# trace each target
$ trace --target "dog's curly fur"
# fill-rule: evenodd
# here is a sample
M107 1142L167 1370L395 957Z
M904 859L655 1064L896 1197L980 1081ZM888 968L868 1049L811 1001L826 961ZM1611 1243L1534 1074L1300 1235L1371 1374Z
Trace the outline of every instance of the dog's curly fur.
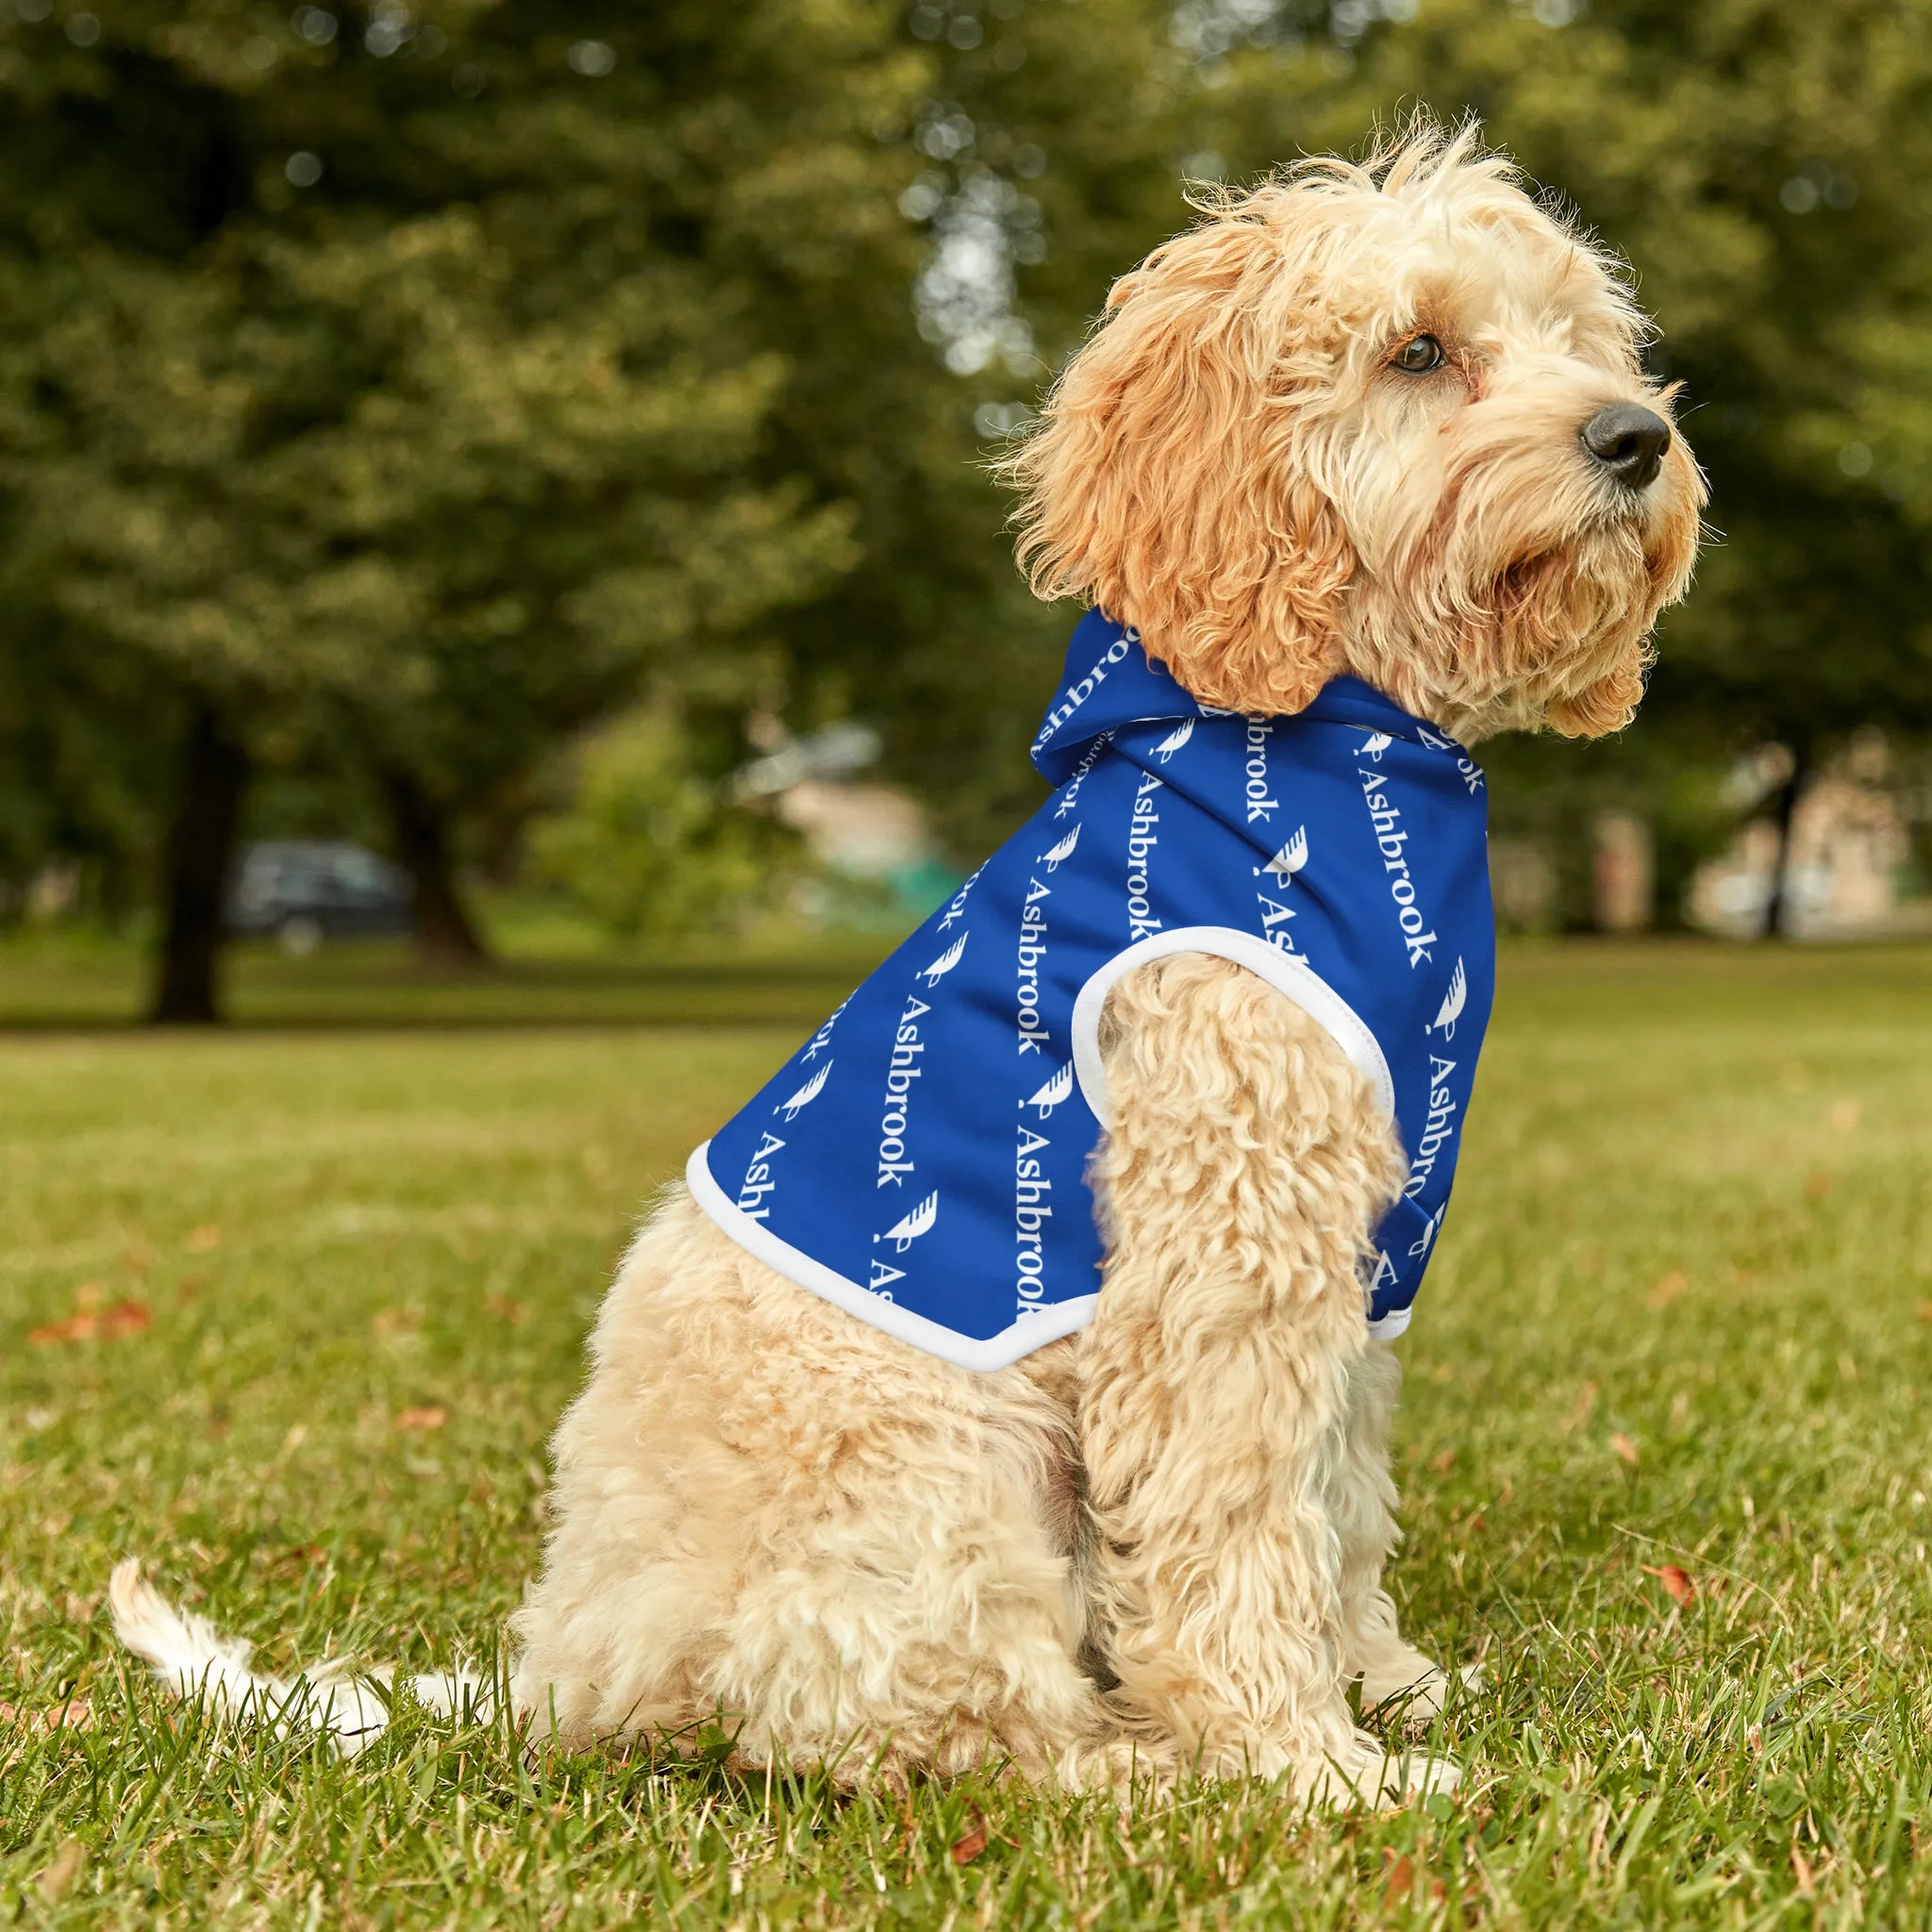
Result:
M1353 1723L1345 1692L1438 1705L1442 1674L1401 1638L1381 1574L1397 1535L1387 1444L1398 1377L1392 1353L1367 1334L1360 1284L1370 1234L1405 1174L1394 1127L1328 1034L1291 1001L1227 961L1179 955L1140 968L1112 993L1102 1040L1118 1118L1094 1160L1108 1257L1093 1324L992 1375L964 1371L890 1339L761 1266L673 1189L637 1237L595 1328L590 1381L559 1426L546 1564L517 1617L516 1706L568 1743L733 1722L744 1762L815 1762L891 1783L1004 1759L1026 1777L1117 1789L1134 1775L1289 1774L1302 1796L1396 1795L1454 1781L1446 1764L1395 1765ZM1206 206L1205 219L1124 278L1007 471L1023 493L1021 553L1040 594L1098 601L1203 701L1249 712L1294 712L1343 670L1464 737L1524 724L1589 735L1621 727L1640 698L1650 625L1689 580L1703 484L1680 440L1641 492L1607 480L1579 445L1580 426L1606 404L1670 402L1641 372L1641 319L1613 265L1475 142L1419 124L1360 165L1319 159ZM1424 330L1447 352L1434 375L1401 374L1391 353Z
M1440 1699L1441 1674L1400 1638L1381 1571L1396 1534L1386 1447L1397 1370L1366 1331L1359 1283L1369 1235L1405 1173L1392 1126L1326 1032L1258 980L1224 961L1183 955L1142 967L1113 993L1105 1045L1119 1118L1095 1160L1108 1257L1093 1325L994 1375L978 1376L890 1341L759 1266L675 1194L639 1237L598 1328L591 1383L561 1426L549 1562L520 1614L519 1702L575 1740L736 1711L745 1757L832 1760L891 1779L1004 1755L1027 1775L1106 1783L1141 1770L1291 1773L1308 1790L1380 1785L1383 1750L1353 1726L1344 1689ZM1640 696L1650 625L1689 578L1703 491L1681 441L1641 495L1608 485L1579 445L1581 425L1607 404L1669 405L1640 372L1641 317L1605 257L1525 194L1505 161L1422 126L1363 166L1322 159L1208 207L1208 218L1124 278L1007 473L1023 490L1021 553L1040 594L1098 601L1202 700L1245 711L1295 711L1343 670L1468 737L1510 724L1598 733L1625 724ZM1448 357L1421 381L1390 369L1391 349L1426 329Z

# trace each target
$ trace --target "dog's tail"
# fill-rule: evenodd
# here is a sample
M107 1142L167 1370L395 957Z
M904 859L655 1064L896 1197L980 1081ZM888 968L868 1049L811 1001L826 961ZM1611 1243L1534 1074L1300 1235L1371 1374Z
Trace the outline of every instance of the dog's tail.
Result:
M113 1626L121 1643L145 1661L167 1688L224 1717L268 1725L277 1737L307 1730L323 1733L343 1757L356 1756L382 1734L390 1720L393 1671L390 1666L357 1672L341 1659L307 1671L289 1680L259 1675L249 1669L251 1647L245 1641L225 1637L202 1616L178 1611L142 1577L139 1558L127 1558L112 1571L108 1595ZM415 1700L441 1715L488 1717L494 1704L491 1685L464 1668L415 1676L410 1681Z

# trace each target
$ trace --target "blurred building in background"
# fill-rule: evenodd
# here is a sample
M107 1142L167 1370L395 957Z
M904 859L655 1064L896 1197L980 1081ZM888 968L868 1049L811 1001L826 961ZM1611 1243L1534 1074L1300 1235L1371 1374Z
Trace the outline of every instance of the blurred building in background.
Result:
M859 776L876 762L881 747L877 732L849 721L792 739L778 720L767 714L752 721L747 735L770 749L734 774L730 790L741 803L768 800L779 820L801 836L813 865L800 875L794 904L814 924L895 925L922 919L955 891L962 874L945 862L928 810L908 791Z
M1709 855L1690 868L1667 894L1658 888L1657 824L1639 808L1596 809L1584 823L1589 862L1584 917L1564 917L1561 827L1540 836L1519 829L1491 838L1491 886L1499 924L1507 931L1540 934L1580 924L1604 934L1635 934L1664 926L1684 926L1731 940L1760 940L1774 916L1786 936L1811 941L1932 935L1932 884L1921 861L1932 840L1932 791L1901 770L1884 735L1869 730L1858 735L1787 800L1793 761L1784 746L1767 746L1736 763L1723 784L1728 828Z
M1841 759L1807 788L1792 811L1782 881L1792 936L1817 940L1932 934L1932 898L1913 868L1912 792L1891 783L1885 740L1868 732L1856 741ZM1757 938L1764 928L1779 867L1779 829L1770 818L1754 817L1740 826L1724 853L1701 868L1693 880L1688 909L1692 924L1732 938Z

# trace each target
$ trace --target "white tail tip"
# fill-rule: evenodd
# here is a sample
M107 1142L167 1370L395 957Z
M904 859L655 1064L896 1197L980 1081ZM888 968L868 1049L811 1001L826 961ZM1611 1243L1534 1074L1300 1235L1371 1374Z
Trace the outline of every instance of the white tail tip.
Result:
M108 1598L115 1634L126 1648L147 1662L160 1681L181 1698L198 1701L219 1715L267 1723L277 1737L307 1729L325 1734L341 1756L353 1757L381 1735L389 1723L389 1706L378 1686L388 1684L389 1671L353 1674L341 1661L325 1665L287 1681L257 1675L248 1668L252 1646L241 1640L225 1637L204 1617L175 1610L142 1575L139 1558L129 1558L117 1565L110 1577ZM491 1687L466 1670L416 1676L411 1682L417 1700L438 1715L488 1717L493 1705Z

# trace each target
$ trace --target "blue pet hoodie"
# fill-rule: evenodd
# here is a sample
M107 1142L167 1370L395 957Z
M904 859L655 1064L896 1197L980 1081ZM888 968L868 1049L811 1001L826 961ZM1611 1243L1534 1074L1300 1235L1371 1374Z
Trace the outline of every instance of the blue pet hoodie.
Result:
M1141 962L1178 951L1212 954L1244 966L1293 1000L1328 1030L1394 1119L1409 1174L1380 1227L1363 1295L1373 1333L1402 1332L1443 1218L1494 984L1484 777L1463 748L1354 677L1338 677L1296 715L1244 717L1201 705L1143 654L1137 634L1094 611L1075 628L1061 691L1033 745L1033 761L1057 789L1044 806L835 1011L751 1103L691 1157L686 1178L695 1199L729 1236L782 1274L903 1341L971 1370L997 1370L1092 1320L1104 1257L1087 1171L1108 1114L1097 1030L1108 988Z

